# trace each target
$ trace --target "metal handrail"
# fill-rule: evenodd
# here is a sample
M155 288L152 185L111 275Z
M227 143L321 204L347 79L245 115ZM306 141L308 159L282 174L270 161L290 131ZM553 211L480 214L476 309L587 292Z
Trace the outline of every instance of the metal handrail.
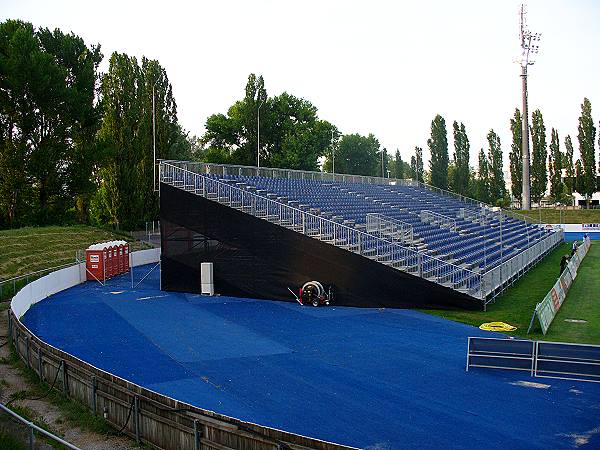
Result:
M371 233L376 230L379 234L383 234L393 240L400 234L400 239L402 242L407 241L411 243L414 241L414 233L412 224L394 218L388 217L380 213L367 213L366 218L366 224L367 232ZM385 229L381 226L384 224L392 227L393 230Z
M32 450L35 448L35 441L34 430L70 449L75 450L80 450L78 447L49 432L30 421L27 420L5 406L4 404L0 403L0 409L7 413L15 419L24 424L28 427L29 431L29 449Z
M292 169L262 167L227 164L206 163L194 161L160 160L160 164L165 163L189 170L188 166L196 166L203 172L195 172L210 174L259 176L269 178L279 178L308 180L349 182L367 184L391 184L411 186L417 186L417 181L410 179L401 179L359 175L345 174L315 171L308 171Z
M66 263L62 265L57 266L43 269L25 274L16 276L5 280L0 280L0 300L4 298L4 286L7 284L12 283L12 296L16 295L17 289L17 283L21 280L26 279L24 287L29 283L29 279L34 277L37 275L65 268L70 267L79 263L78 259L76 257L75 262L71 263Z
M457 230L456 219L451 217L428 210L422 210L420 214L421 220L425 222L431 223L432 222L436 224L441 226L445 226L449 225L449 229L453 230Z
M225 202L257 217L291 227L296 231L337 246L343 246L347 249L362 256L375 258L381 262L386 262L393 266L400 263L406 268L412 268L420 276L442 285L449 284L460 289L460 285L466 285L469 292L475 291L474 297L485 300L485 294L481 290L481 274L418 251L339 223L292 206L253 193L232 185L183 168L163 160L160 165L160 181L195 193L220 203ZM180 180L175 180L175 171L180 171L183 176ZM475 280L476 290L467 286ZM171 176L167 175L168 170L172 171ZM195 179L185 179L190 176ZM375 247L368 247L369 243Z

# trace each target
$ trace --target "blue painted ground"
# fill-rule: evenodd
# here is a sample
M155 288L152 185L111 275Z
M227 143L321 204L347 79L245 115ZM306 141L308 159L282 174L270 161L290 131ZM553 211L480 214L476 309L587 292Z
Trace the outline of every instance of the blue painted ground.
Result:
M24 323L42 339L97 366L146 387L200 407L259 424L353 446L382 449L411 448L600 448L600 384L530 378L528 374L504 371L480 370L465 372L466 337L470 335L488 335L478 329L407 310L383 310L334 307L312 308L292 303L159 292L157 272L132 291L127 274L109 282L105 288L91 281L53 296L33 306L24 318ZM518 385L519 381L544 383L546 389ZM143 268L136 271L136 279L141 278Z

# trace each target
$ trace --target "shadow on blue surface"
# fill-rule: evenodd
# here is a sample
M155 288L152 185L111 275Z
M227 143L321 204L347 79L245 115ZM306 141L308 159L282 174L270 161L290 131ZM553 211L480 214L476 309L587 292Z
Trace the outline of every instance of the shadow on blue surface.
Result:
M524 373L478 370L465 372L466 336L487 336L491 333L409 310L303 307L294 303L161 292L156 270L137 289L131 289L129 274L110 280L105 287L89 282L52 296L33 306L22 319L27 327L47 342L116 375L188 403L243 420L343 444L366 448L556 448L598 448L600 428L600 384L534 379ZM137 281L151 267L136 269ZM518 381L540 382L536 387Z

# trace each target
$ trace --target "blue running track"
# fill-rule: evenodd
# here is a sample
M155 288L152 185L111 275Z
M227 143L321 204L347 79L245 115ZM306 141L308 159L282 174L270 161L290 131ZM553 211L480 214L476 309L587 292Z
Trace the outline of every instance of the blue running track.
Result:
M600 384L529 378L529 374L505 371L479 370L465 372L466 337L490 335L478 329L408 310L386 310L337 307L311 308L291 303L161 292L156 271L135 290L130 289L129 274L110 280L105 288L91 281L48 298L33 306L24 317L24 324L45 341L118 376L199 407L258 424L352 446L376 449L421 448L508 448L515 449L600 448ZM136 279L150 269L136 268Z

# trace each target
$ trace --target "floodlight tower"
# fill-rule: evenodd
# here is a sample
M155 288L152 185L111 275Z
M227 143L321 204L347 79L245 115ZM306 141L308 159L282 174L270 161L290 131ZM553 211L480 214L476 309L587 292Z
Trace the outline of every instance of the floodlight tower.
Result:
M527 29L526 22L526 10L523 3L520 8L520 28L521 56L519 62L521 66L522 88L522 101L523 105L522 118L522 158L523 162L522 185L522 210L528 210L531 208L530 185L530 163L529 140L528 113L527 82L527 66L535 64L532 55L538 53L539 47L537 44L542 36L538 33L533 34Z

